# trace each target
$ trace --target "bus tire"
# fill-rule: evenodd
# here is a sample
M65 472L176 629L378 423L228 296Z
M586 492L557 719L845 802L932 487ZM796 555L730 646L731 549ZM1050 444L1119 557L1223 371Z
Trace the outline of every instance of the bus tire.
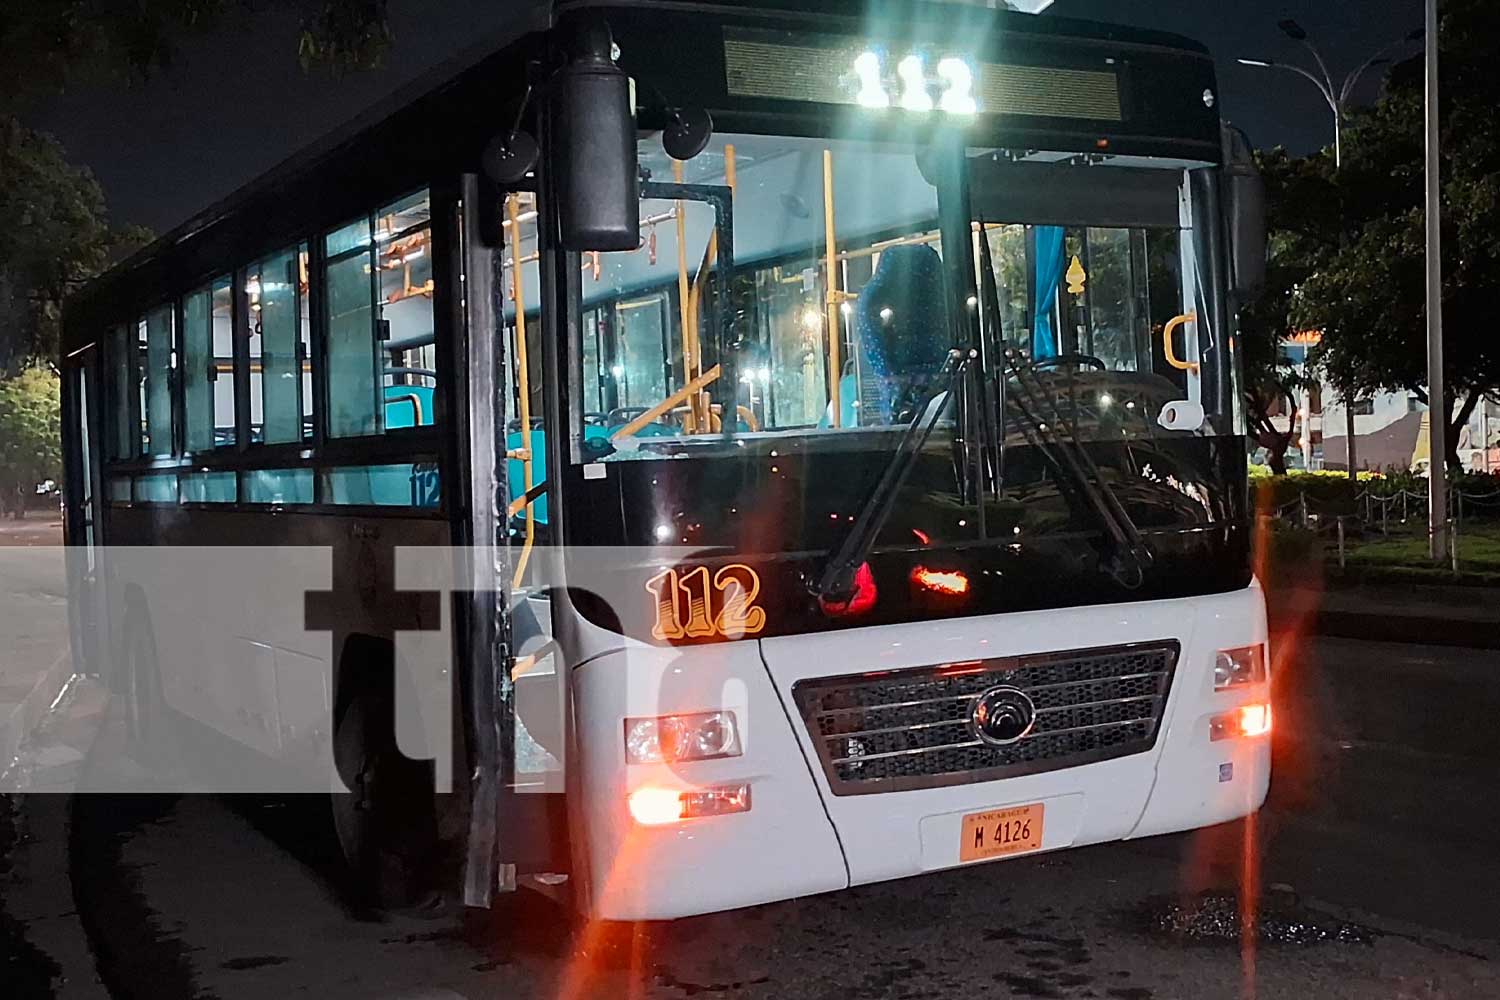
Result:
M336 768L347 790L330 796L334 827L350 883L351 896L363 903L384 910L429 910L441 905L441 896L434 891L436 868L440 852L431 763L411 760L399 752L394 731L393 699L372 687L364 687L342 701L334 726L334 753Z
M129 755L139 764L152 768L163 765L169 736L167 709L162 693L156 646L151 628L143 612L130 615L125 632L125 670L121 689L124 705L124 717Z

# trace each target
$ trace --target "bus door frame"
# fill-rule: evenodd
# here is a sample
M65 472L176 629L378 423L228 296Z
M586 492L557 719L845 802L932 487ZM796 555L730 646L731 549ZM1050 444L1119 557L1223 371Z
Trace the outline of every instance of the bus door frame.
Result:
M94 342L70 354L62 363L61 412L65 454L63 482L66 572L69 596L69 621L74 672L99 677L104 671L103 660L108 623L103 566L103 487L100 429L103 425L99 344Z
M506 193L482 175L464 172L458 180L452 220L445 211L442 226L452 234L451 287L464 290L452 298L454 434L450 436L451 460L454 502L450 505L455 550L465 557L458 573L462 589L454 594L458 694L470 808L462 884L465 906L489 907L495 892L515 889L514 846L503 841L500 818L506 789L514 775L514 699L510 610L512 584L508 539L507 401L501 374L505 366L503 265L505 249L500 217Z

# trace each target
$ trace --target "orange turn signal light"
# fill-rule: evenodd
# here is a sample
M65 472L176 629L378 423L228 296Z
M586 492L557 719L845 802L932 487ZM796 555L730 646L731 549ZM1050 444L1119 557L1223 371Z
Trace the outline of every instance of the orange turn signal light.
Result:
M1218 741L1228 739L1257 737L1267 735L1272 729L1272 710L1269 703L1253 703L1242 706L1234 711L1214 716L1210 720L1210 741Z
M633 819L640 825L649 826L668 825L682 820L750 811L751 794L748 782L686 791L676 789L647 786L635 789L628 797L628 805Z
M1261 736L1270 732L1272 724L1271 706L1267 703L1261 703L1243 706L1239 713L1239 724L1241 735L1247 737Z
M636 789L630 795L628 801L631 814L638 824L650 826L671 824L682 818L680 794L677 790L649 786Z

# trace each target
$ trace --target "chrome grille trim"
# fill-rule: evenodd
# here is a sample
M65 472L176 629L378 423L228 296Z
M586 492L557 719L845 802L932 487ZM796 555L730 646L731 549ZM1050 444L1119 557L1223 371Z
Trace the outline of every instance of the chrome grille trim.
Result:
M1149 751L1156 742L1180 651L1177 641L1164 641L968 662L958 671L950 664L896 671L806 680L793 685L794 698L834 795L861 794L987 781L1072 767ZM1015 686L1031 697L1036 707L1033 730L1014 744L998 747L979 740L968 723L977 696L997 685ZM864 752L849 753L856 740Z

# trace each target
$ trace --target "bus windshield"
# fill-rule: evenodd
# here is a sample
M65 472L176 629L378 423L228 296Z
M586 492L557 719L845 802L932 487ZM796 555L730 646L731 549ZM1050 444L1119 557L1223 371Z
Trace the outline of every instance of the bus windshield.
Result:
M680 496L663 479L624 505L620 531L591 541L721 545L751 552L827 550L847 530L910 423L932 407L933 426L906 480L908 495L884 537L962 543L984 537L967 456L979 437L1023 450L1036 422L1074 442L1150 441L1182 433L1161 428L1157 415L1174 399L1201 403L1208 415L1197 436L1230 431L1219 370L1229 362L1218 341L1213 269L1205 264L1208 239L1194 240L1195 193L1209 219L1213 193L1192 184L1195 164L968 149L966 176L942 193L928 175L958 178L959 172L930 169L931 148L860 140L720 134L705 152L685 163L669 160L654 136L639 143L645 188L639 249L583 256L579 305L582 342L573 353L582 400L574 409L575 462L610 467L665 461L710 460L710 467ZM942 372L952 349L986 342L981 377L995 385L990 413L966 419ZM939 200L968 214L970 244L956 254L944 245ZM991 502L1025 490L1030 474L1022 460L1008 477L988 476ZM732 263L718 245L725 221L709 193L718 190L732 207ZM779 513L751 531L726 523L742 510ZM1014 409L1024 399L1035 412L1029 429ZM984 288L993 288L994 308L980 308Z

